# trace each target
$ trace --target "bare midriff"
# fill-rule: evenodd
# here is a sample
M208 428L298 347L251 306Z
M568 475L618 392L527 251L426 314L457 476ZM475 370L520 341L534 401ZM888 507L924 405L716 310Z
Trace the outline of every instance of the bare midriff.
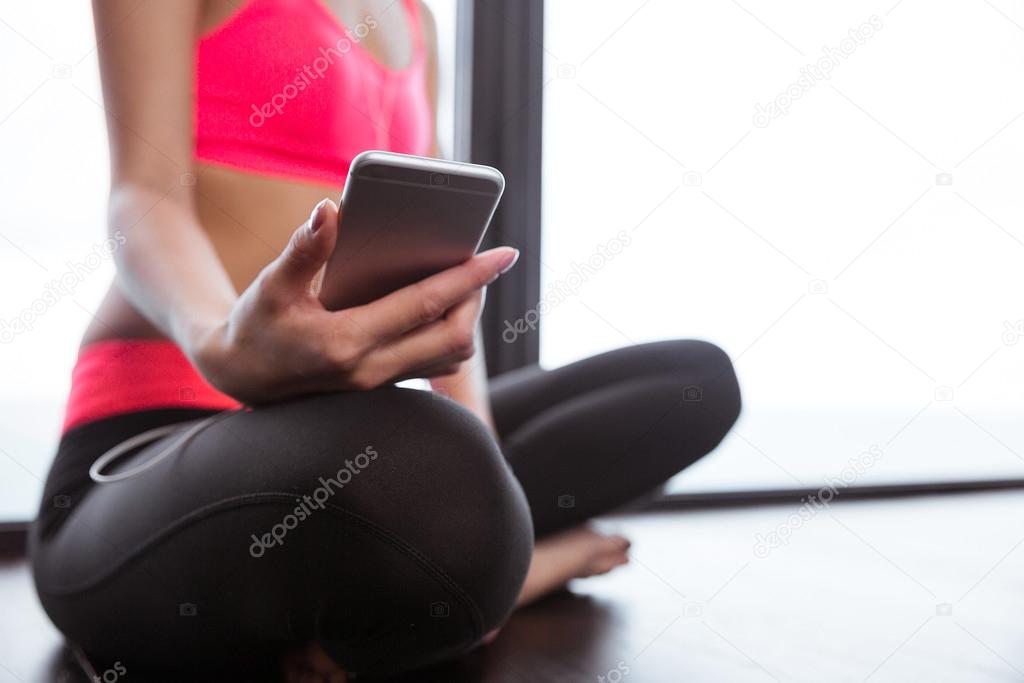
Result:
M268 175L197 161L190 171L195 176L194 205L198 221L212 242L236 290L242 292L264 267L279 254L296 228L306 220L315 204L325 197L338 201L341 188L310 181ZM344 22L358 22L360 17L372 12L381 17L380 25L360 46L383 64L400 65L410 60L410 29L400 11L387 12L392 0L317 0ZM83 336L82 345L109 339L158 339L166 337L132 306L115 281L111 286ZM205 0L200 30L203 34L225 21L241 7L236 0Z
M212 242L237 292L243 291L263 268L279 254L296 228L306 220L312 207L325 197L338 201L340 188L281 178L270 177L198 162L193 172L195 177L194 196L198 221ZM111 286L83 336L82 345L106 339L163 338L163 334L138 312L121 291L115 281Z

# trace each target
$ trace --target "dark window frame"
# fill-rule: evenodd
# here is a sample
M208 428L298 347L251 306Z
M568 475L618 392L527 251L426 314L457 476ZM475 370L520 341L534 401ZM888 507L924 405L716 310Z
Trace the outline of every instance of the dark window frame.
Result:
M535 326L515 335L506 332L537 306L540 296L542 104L543 80L543 0L459 0L458 9L456 95L456 157L500 168L506 179L505 193L485 238L485 247L507 245L520 249L520 258L515 268L488 288L487 305L482 317L485 355L490 376L539 362L539 328Z

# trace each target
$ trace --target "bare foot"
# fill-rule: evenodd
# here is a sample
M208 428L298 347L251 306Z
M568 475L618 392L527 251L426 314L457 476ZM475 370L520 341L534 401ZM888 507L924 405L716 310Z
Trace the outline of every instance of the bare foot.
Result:
M543 539L536 543L526 579L516 603L520 607L563 587L571 580L607 573L616 567L627 563L630 541L619 535L603 535L587 527L580 526Z
M287 653L282 659L282 667L286 683L346 683L348 679L345 672L329 657L317 643L310 642Z

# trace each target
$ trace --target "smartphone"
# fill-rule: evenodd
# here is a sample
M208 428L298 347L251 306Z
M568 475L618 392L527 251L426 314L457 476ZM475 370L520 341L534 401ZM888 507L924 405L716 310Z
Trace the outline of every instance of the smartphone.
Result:
M336 246L325 267L319 296L326 309L337 310L362 305L470 259L477 251L503 192L505 179L498 170L491 167L380 151L365 151L352 160L341 199L342 207Z

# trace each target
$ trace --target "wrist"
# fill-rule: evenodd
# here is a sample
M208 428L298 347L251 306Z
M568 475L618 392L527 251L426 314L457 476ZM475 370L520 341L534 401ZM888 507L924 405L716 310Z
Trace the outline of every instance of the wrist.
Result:
M213 319L205 321L192 321L183 329L181 334L175 335L183 352L189 359L201 372L211 364L225 346L228 334L229 321L225 318L221 320Z

